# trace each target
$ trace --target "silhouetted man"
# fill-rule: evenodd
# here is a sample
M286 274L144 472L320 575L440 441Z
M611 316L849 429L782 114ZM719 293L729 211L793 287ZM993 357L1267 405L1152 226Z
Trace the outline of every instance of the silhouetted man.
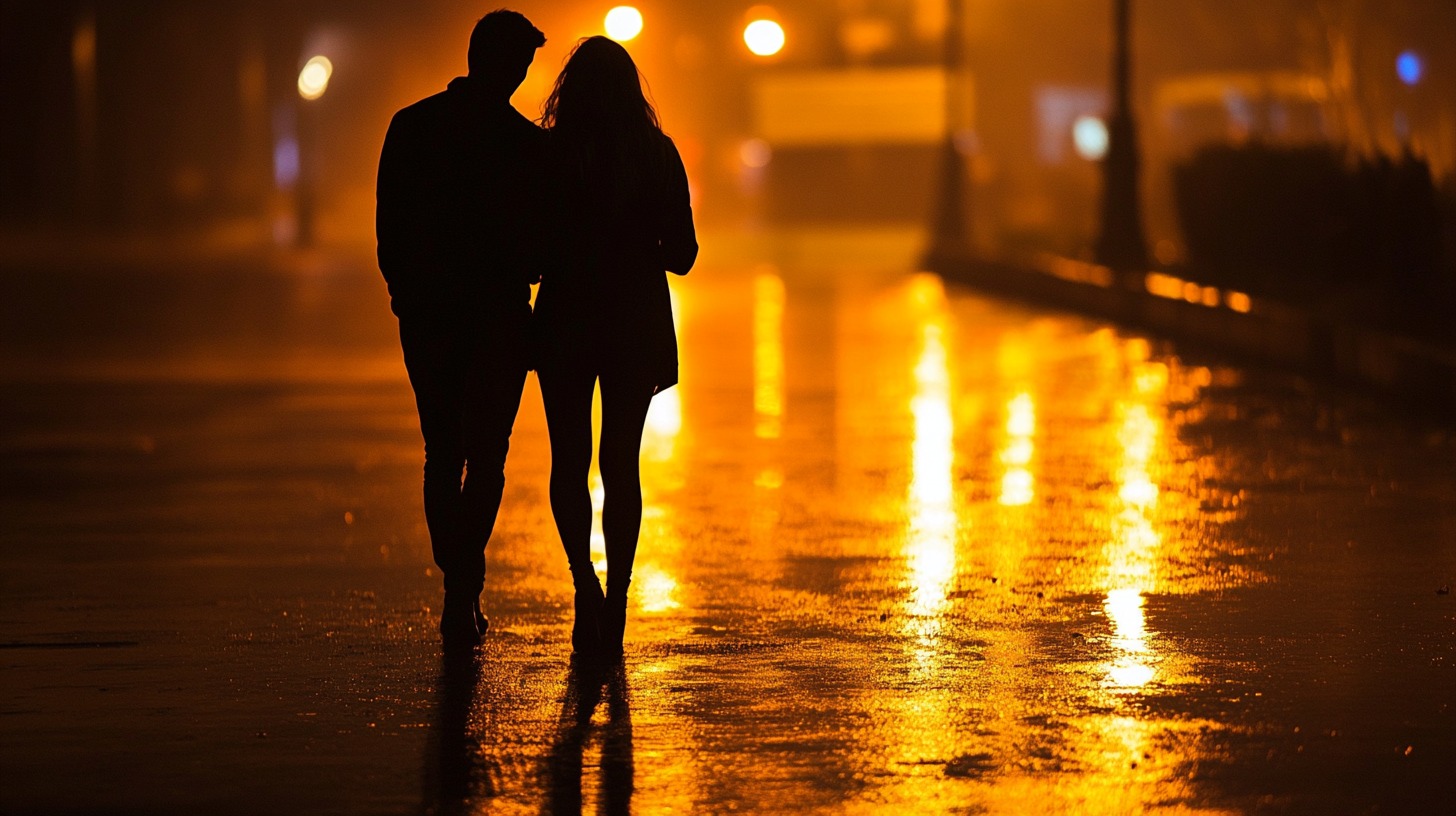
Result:
M473 29L468 50L469 75L451 80L448 89L399 111L390 124L379 165L376 223L379 265L388 285L425 444L424 507L435 562L444 575L445 597L439 630L446 645L477 644L488 624L478 605L484 581L484 550L496 520L504 484L504 462L526 375L525 332L530 315L529 286L540 276L532 261L546 134L514 109L509 101L546 38L522 14L501 9L484 16Z

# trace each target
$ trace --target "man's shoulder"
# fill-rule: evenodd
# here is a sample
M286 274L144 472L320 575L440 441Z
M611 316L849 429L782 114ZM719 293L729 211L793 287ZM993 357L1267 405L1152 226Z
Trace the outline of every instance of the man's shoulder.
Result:
M434 120L444 114L448 103L446 92L442 91L415 102L397 111L393 116L392 123L403 126Z

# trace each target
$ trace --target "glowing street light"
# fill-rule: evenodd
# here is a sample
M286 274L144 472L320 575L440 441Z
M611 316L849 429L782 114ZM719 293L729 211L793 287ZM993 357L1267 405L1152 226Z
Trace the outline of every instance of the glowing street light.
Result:
M1079 156L1088 161L1101 161L1107 153L1110 138L1106 124L1101 118L1091 115L1078 117L1074 123L1072 135L1075 149Z
M298 79L298 88L300 96L304 99L312 101L321 97L326 90L333 70L332 62L325 56L314 56L307 61L300 73Z
M616 41L623 42L630 41L639 35L643 28L643 17L639 10L631 6L617 6L607 12L604 22L604 26L607 36Z
M749 23L744 29L743 38L746 45L753 54L765 57L772 56L781 51L785 43L785 33L781 25L774 21L766 19L758 19Z

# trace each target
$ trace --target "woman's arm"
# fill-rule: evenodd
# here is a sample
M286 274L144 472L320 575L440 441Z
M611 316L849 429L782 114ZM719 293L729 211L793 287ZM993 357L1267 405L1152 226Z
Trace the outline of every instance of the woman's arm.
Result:
M666 144L667 182L659 242L665 270L683 276L691 270L699 250L695 232L687 176L681 157L672 141L668 139Z

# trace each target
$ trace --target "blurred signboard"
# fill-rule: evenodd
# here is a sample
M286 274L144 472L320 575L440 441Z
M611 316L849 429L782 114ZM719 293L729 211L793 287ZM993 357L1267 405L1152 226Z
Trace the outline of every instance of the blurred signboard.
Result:
M776 148L797 146L895 144L901 145L937 143L944 138L946 122L945 104L946 74L940 67L910 67L906 68L826 70L765 74L758 77L752 90L752 108L756 133ZM963 101L969 123L970 94L968 90Z

